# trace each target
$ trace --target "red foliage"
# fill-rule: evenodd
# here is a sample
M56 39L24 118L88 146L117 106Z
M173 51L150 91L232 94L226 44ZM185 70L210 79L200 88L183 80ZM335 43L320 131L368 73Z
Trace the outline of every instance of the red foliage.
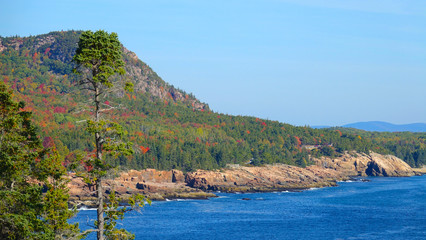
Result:
M46 93L44 88L45 86L45 85L43 82L42 85L41 83L37 89L40 89L41 93L45 94Z
M49 53L50 49L51 48L46 48L45 52L43 53L46 55Z
M83 162L80 164L82 164L86 171L91 172L89 171L93 170L93 166L92 165L88 163Z
M110 105L110 103L107 99L104 103L104 104L109 105Z
M43 143L42 143L44 148L50 148L55 147L55 145L53 139L50 137L45 137L43 141Z
M262 122L261 124L262 126L266 126L268 125L264 122Z
M47 106L49 105L49 101L45 98L42 99L42 100L46 107Z
M54 108L54 113L66 113L66 108L64 107L58 107L60 106Z

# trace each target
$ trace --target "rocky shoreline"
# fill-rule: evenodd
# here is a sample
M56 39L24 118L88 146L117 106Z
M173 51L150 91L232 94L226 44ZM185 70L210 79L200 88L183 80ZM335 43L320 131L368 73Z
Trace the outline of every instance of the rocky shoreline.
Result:
M355 176L372 176L401 177L425 174L425 171L414 170L402 160L394 156L377 154L378 153L363 154L351 152L333 159L325 157L314 159L315 164L304 168L282 164L267 165L258 167L253 167L234 165L227 168L213 171L199 170L185 174L178 170L162 171L153 169L139 170L132 170L122 173L116 178L106 180L106 193L115 190L124 203L128 197L135 193L143 194L153 200L180 199L206 199L217 196L213 193L218 191L231 193L240 192L300 191L304 189L337 186L337 182L349 180ZM94 205L95 195L94 188L86 185L80 177L70 174L70 181L68 185L70 189L70 205L75 205L79 207L85 206L90 207Z

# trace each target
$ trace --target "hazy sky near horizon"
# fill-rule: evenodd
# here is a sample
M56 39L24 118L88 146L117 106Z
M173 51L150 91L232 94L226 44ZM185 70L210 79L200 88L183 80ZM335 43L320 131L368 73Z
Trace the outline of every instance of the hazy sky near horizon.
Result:
M8 0L2 2L0 10L0 36L28 36L63 30L104 30L118 33L120 41L129 49L134 52L167 82L194 95L217 112L239 115L255 116L297 125L340 125L360 121L385 121L397 124L419 122L426 123L426 1L422 0L330 0L326 1L306 0L226 0L222 1L170 0L143 1L79 0L50 1Z

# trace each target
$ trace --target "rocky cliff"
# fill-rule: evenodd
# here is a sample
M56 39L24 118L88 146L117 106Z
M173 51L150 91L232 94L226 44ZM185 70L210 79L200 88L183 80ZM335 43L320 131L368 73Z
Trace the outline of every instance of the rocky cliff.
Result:
M412 176L416 173L404 162L400 159L389 155L381 155L376 153L362 154L352 152L333 159L324 157L315 160L315 165L304 168L282 164L268 165L260 167L250 167L235 165L228 168L213 171L199 170L185 174L179 170L163 171L148 169L139 171L133 170L121 173L118 177L106 181L106 193L114 189L124 199L134 193L144 194L152 199L157 200L180 198L196 198L203 199L216 196L214 194L205 192L213 191L234 192L253 192L282 191L287 190L294 191L317 187L337 186L337 181L347 180L354 176ZM72 203L90 205L94 197L94 189L84 184L82 180L74 175L70 175L71 180L69 184Z
M319 159L315 159L316 165L320 166L324 168L333 169L344 174L348 176L383 176L387 177L404 176L412 176L415 174L412 168L406 163L402 160L394 156L390 155L383 155L372 152L369 154L350 152L352 153L346 153L339 157L335 158L331 158L323 157Z

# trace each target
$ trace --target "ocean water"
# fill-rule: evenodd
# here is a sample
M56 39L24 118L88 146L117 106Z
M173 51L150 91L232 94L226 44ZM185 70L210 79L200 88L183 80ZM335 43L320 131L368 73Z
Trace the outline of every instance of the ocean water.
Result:
M121 226L137 235L135 239L293 239L426 239L426 176L417 176L402 178L368 178L371 182L341 182L338 187L313 189L301 192L287 192L236 194L218 193L219 197L207 200L180 200L155 202L150 206L145 207L140 213L136 212L128 213ZM81 228L87 228L87 221L96 217L96 210L82 210L72 221L79 221ZM87 239L94 239L96 235L92 235ZM242 200L247 197L251 200Z

